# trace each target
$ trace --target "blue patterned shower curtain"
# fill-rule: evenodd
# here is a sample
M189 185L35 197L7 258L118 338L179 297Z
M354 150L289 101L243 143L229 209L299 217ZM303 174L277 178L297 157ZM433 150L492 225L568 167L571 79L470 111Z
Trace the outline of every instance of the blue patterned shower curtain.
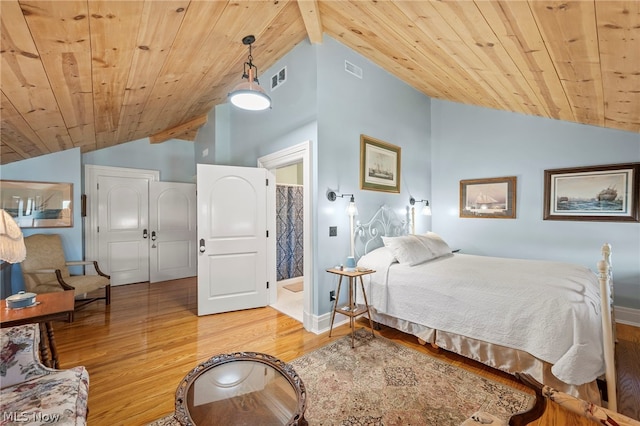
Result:
M303 187L300 186L276 184L277 244L277 280L282 280L302 276L303 274Z

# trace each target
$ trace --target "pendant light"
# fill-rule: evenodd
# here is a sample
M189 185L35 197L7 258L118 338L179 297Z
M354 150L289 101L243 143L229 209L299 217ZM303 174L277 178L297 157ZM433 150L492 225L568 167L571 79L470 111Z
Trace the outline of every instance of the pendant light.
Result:
M240 83L230 92L228 96L231 103L237 107L245 110L260 111L271 107L271 98L266 94L264 89L259 84L257 74L257 68L252 62L252 45L255 41L255 37L251 34L242 38L242 43L249 46L249 50L248 61L244 63L244 69L242 78L248 80Z

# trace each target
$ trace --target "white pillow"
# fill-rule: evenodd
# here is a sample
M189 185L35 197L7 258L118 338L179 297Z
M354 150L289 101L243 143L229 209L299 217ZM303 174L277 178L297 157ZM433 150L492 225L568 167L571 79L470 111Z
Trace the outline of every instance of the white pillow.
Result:
M417 235L416 236L425 246L429 248L435 258L437 258L452 253L451 249L445 241L437 234L432 232L428 232L427 234Z
M397 261L392 252L388 248L383 246L376 249L362 256L357 263L358 267L362 267L370 269L381 269L385 268L393 263L397 262Z
M399 263L413 266L452 253L451 249L445 241L435 233L430 232L422 235L410 235L398 237L382 237L383 242L391 251Z
M427 246L420 241L415 235L406 235L408 236L392 237L382 237L383 242L390 250L400 264L406 264L413 266L424 262L433 258L433 255Z

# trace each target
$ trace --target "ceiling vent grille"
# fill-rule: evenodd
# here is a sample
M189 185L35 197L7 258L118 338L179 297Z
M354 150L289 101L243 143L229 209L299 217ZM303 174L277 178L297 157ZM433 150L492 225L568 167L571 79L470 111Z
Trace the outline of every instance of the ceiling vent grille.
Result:
M363 78L363 69L354 64L346 60L345 61L345 71L361 79Z
M287 67L285 66L279 71L271 77L271 91L275 90L277 88L286 82L287 78Z

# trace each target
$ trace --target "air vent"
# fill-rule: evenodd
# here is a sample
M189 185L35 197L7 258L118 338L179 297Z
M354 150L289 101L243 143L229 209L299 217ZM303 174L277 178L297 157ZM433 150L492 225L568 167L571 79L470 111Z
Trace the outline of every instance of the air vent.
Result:
M278 73L274 74L271 78L271 91L275 90L278 87L285 83L287 78L287 68L285 65Z
M363 78L363 69L350 62L349 61L345 60L345 71L361 79Z

